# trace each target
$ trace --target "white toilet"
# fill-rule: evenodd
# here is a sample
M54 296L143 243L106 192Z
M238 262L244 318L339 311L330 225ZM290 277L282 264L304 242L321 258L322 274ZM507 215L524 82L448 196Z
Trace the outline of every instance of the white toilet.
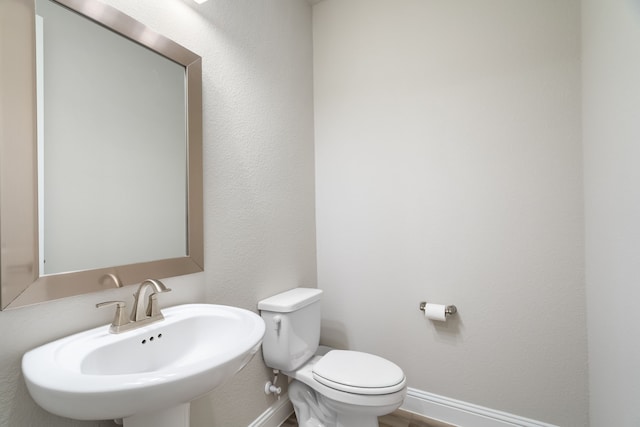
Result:
M324 354L318 354L321 318L320 301L322 290L305 288L296 288L258 302L258 307L266 324L266 331L262 346L263 356L267 366L282 372L293 380L289 386L289 396L293 404L300 427L378 427L377 417L392 412L401 405L406 394L406 378L401 368L389 361L374 355L354 351L330 350Z

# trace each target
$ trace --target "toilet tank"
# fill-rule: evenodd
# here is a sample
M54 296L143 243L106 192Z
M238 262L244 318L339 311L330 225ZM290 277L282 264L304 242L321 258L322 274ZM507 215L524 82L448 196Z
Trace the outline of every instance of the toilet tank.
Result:
M266 330L262 345L263 358L268 367L286 372L295 371L314 355L319 344L321 320L320 299L323 290L308 288L296 288L273 296L259 302L258 307L266 325Z

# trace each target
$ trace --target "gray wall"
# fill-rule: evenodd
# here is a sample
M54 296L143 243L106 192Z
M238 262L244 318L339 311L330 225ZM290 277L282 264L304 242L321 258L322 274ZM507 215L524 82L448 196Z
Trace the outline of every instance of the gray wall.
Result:
M498 0L462 1L327 0L314 5L314 58L318 272L318 286L324 290L324 342L383 355L404 367L410 387L562 426L586 426L588 413L587 364L583 245L582 164L580 113L580 1ZM458 305L459 317L443 326L423 319L417 306L421 300Z
M640 426L640 410L638 404L640 393L640 370L637 365L640 358L640 314L636 306L640 298L640 287L638 283L640 260L640 193L637 188L640 181L640 83L640 4L636 1L586 0L582 2L583 12L583 126L585 161L586 242L590 393L590 413L592 426Z
M205 273L165 280L174 291L161 297L163 305L200 301L229 304L255 310L258 299L300 284L315 286L314 186L311 45L311 6L300 0L259 1L249 0L214 0L199 6L190 1L108 0L112 5L203 57L205 205ZM113 299L130 300L133 286L0 313L0 336L4 338L0 350L0 426L96 426L102 424L68 420L53 416L40 409L28 396L20 370L20 359L25 351L68 334L111 322L112 312L93 308L96 302ZM192 426L246 426L256 418L274 401L263 394L263 388L269 374L258 355L251 364L221 391L206 396L193 404Z

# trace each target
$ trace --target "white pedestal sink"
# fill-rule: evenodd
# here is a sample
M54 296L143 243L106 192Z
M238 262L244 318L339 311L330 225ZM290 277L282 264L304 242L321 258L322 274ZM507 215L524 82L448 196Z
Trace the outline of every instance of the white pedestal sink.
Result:
M118 334L111 334L107 325L66 337L29 351L23 356L22 367L28 390L35 401L47 411L64 417L83 420L122 419L126 427L189 427L189 405L192 400L209 392L230 378L247 364L260 347L265 329L264 321L255 313L234 307L206 304L187 304L163 309L164 320L141 328Z

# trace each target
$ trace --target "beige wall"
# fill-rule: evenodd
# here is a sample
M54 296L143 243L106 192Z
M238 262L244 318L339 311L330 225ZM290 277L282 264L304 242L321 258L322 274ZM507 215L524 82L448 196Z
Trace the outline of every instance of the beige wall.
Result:
M483 0L479 1L391 0L326 0L314 6L314 54L318 283L324 291L324 343L377 353L396 362L406 370L410 387L561 426L587 426L588 409L583 242L582 156L580 140L580 12L578 0ZM435 325L421 317L417 307L421 300L458 305L459 316L445 325Z
M205 273L165 280L174 291L161 297L163 306L196 301L230 304L254 310L259 299L300 284L315 286L314 186L311 59L311 9L308 3L297 0L260 1L246 0L214 0L199 6L187 0L139 0L107 0L114 6L203 57L205 205ZM20 360L24 351L68 334L112 321L112 313L107 310L95 310L95 303L112 299L131 300L132 286L0 313L0 426L68 426L72 421L53 416L40 409L28 395L20 371ZM275 399L264 395L263 389L269 375L257 356L247 368L220 391L204 397L193 405L192 426L244 426L256 419ZM73 422L73 425L98 426L112 423Z
M590 405L591 426L640 426L640 411L637 401L640 394L640 371L637 364L640 359L640 313L635 305L640 299L638 267L640 263L640 194L637 187L640 182L640 83L640 3L620 0L584 0L583 5L583 125L585 160L585 198L587 283L589 347Z

